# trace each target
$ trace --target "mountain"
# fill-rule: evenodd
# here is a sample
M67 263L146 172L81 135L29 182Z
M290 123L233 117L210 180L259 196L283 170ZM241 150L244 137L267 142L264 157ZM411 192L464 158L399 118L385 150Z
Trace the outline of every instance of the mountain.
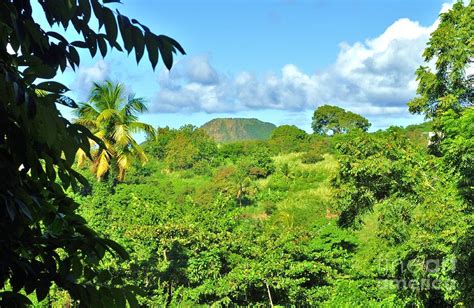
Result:
M216 118L204 124L201 128L205 130L209 136L213 138L218 142L227 142L245 140L265 140L270 138L272 132L276 127L273 123L264 122L254 118Z

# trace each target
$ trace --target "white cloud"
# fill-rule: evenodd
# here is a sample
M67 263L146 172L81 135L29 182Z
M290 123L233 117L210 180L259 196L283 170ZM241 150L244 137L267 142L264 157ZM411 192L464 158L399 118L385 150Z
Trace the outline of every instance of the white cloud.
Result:
M216 84L218 81L218 75L215 69L209 64L209 60L207 56L202 55L184 59L182 65L178 66L178 70L173 70L172 73L176 77L187 77L195 82L202 84L209 85Z
M369 117L385 116L402 117L408 114L406 104L415 94L417 83L415 79L415 71L423 62L422 54L431 33L438 25L438 20L429 26L422 26L416 21L403 18L393 22L380 36L351 44L342 41L336 62L320 71L308 75L292 63L285 65L279 73L271 73L261 76L255 75L245 71L239 73L234 76L217 72L212 66L206 56L192 57L178 63L171 73L162 72L158 80L159 90L153 99L151 110L155 112L205 112L209 113L234 112L249 110L282 110L294 113L311 110L322 104L338 105ZM439 12L446 12L453 4L444 4Z
M415 22L405 19L400 19L387 28L385 32L378 37L362 43L359 42L351 45L345 43L341 44L341 49L335 64L322 75L322 82L329 95L326 99L335 99L340 103L356 107L360 105L367 105L367 112L371 112L370 106L403 107L410 98L414 96L417 84L414 73L417 67L423 63L422 54L433 27L424 27ZM330 86L337 84L341 86Z
M110 72L110 68L107 62L103 60L98 60L94 65L86 67L80 67L77 72L76 77L71 86L71 88L83 98L87 97L94 82L100 82L105 80L109 78Z
M342 42L336 62L322 71L311 74L306 74L293 64L286 64L278 74L270 73L264 76L257 76L245 71L233 76L218 73L211 65L208 58L204 56L192 57L178 63L171 73L162 72L158 81L160 88L153 100L152 112L195 112L202 111L210 113L271 109L294 111L310 110L321 104L336 104L366 115L401 114L406 112L406 102L414 96L417 84L414 73L417 67L423 62L422 53L434 25L425 27L416 22L404 18L393 23L379 37L352 44Z

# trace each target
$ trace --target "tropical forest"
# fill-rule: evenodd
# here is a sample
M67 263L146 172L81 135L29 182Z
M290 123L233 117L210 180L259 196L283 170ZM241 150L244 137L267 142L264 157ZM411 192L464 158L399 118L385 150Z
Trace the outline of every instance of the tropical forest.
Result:
M160 28L142 21L133 1L93 0L1 0L0 5L0 307L449 307L474 307L474 1L455 1L439 13L417 56L423 61L405 73L412 82L414 93L400 106L401 113L421 120L417 122L391 122L387 116L396 107L378 107L386 116L369 112L361 106L338 103L338 99L312 102L310 111L298 114L298 120L274 120L255 107L269 83L273 85L271 95L293 102L296 89L283 90L290 76L304 80L305 97L318 90L327 74L334 72L335 97L349 91L355 102L359 95L354 84L346 86L341 71L328 69L326 75L307 75L293 66L284 68L282 81L276 76L248 81L250 74L233 77L207 70L203 58L190 58L191 51L177 33L159 34ZM202 112L207 118L188 122L179 120L179 114L194 113L194 98L206 108L219 103L205 98L218 86L217 101L228 98L236 112ZM128 58L129 64L114 68L124 75L103 75L83 68L86 60ZM142 94L133 82L133 70L145 71L162 81L155 98ZM160 112L151 101L167 102L169 122L152 121L148 115ZM64 75L77 76L91 71L88 87L80 91ZM396 78L380 71L377 63L366 64L378 78ZM413 50L416 44L394 41L388 45ZM208 79L183 84L182 75L198 77ZM295 106L284 110L286 119L296 113ZM141 1L141 11L146 20L148 4ZM408 61L405 54L399 54L394 62ZM259 49L260 45L237 46L243 49ZM183 68L182 63L193 64L194 70ZM379 44L374 38L365 48ZM357 43L340 49L360 48ZM283 106L275 103L272 108L282 111ZM238 109L258 110L251 114ZM357 66L357 74L367 67Z

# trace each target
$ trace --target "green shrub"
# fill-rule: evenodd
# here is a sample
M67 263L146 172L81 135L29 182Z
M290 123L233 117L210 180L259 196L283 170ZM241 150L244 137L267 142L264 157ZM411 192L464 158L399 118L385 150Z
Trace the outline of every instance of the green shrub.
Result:
M307 164L313 164L324 160L324 158L321 154L316 151L308 151L301 156L301 159L302 163Z

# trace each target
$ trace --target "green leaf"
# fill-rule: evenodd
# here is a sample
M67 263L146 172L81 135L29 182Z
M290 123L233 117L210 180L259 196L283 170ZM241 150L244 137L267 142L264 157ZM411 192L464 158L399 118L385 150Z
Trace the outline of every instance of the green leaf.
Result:
M131 308L137 307L141 307L140 306L135 295L131 292L127 290L125 290L125 295L129 304Z
M15 218L16 214L16 209L10 199L6 199L5 201L6 209L7 207L7 212L12 222Z
M87 46L86 42L80 41L74 41L70 44L72 45L80 48L88 48L88 44Z
M137 63L139 63L144 53L145 42L144 39L142 32L138 27L134 26L132 26L132 37L135 49Z
M119 27L124 44L125 49L127 50L128 54L130 53L133 47L133 42L131 30L132 25L131 24L128 18L124 16L119 14L117 18L118 19Z
M103 9L104 7L100 4L98 0L91 0L93 11L98 21L99 25L99 30L100 30L104 23Z
M74 47L70 46L69 49L69 58L71 66L73 66L74 63L77 66L79 66L80 62L80 58L78 53L77 51Z
M63 36L56 32L50 31L46 33L48 35L66 44L68 44L68 42Z
M115 42L117 38L117 25L115 17L113 13L110 9L106 8L105 7L103 11L104 17L104 22L107 35L110 45L113 46L113 42Z
M104 244L114 250L121 258L125 259L129 259L129 255L125 249L119 244L109 239L104 239L102 240Z
M30 294L35 290L36 286L36 281L32 279L26 279L24 287L25 293L29 295Z
M152 65L152 68L155 69L159 59L158 44L156 38L152 33L146 32L145 35L145 40L148 56L150 61Z
M81 263L80 259L76 258L73 258L72 261L72 265L71 270L74 277L77 278L81 277L83 269L82 263Z
M50 282L44 283L46 282L42 282L37 286L36 290L36 293L37 299L39 302L45 299L49 292L49 291L51 284Z
M90 30L87 35L86 38L86 43L92 57L94 57L96 53L97 49L97 35L91 30Z
M55 93L61 93L61 94L66 92L69 91L69 88L58 82L52 81L48 81L50 82L44 82L37 85L36 84L36 88L42 90Z
M169 71L172 67L173 62L172 49L172 45L165 39L161 36L162 35L158 36L158 46L164 63Z
M185 55L186 53L184 49L177 41L172 38L165 35L161 35L161 37L165 38L168 41L175 47L179 50L181 54Z
M89 0L79 0L79 6L84 16L84 22L87 24L89 22L91 15L91 9Z
M44 159L45 163L46 173L47 174L49 179L53 181L55 180L56 176L56 175L52 159L48 156L47 155ZM50 141L48 145L50 146L52 145Z
M99 292L101 296L101 302L104 307L113 307L114 305L113 296L109 288L105 287L100 287L99 290Z
M53 78L56 74L56 69L48 65L42 64L44 65L37 65L29 67L24 71L24 75L33 75L37 78L49 79Z
M145 32L149 33L151 32L149 28L146 26L142 24L137 20L135 19L133 19L131 20L133 24L137 24L140 25Z
M98 281L102 283L110 281L112 277L109 271L107 270L103 270L101 271L100 271L97 277Z
M32 305L32 303L29 298L22 294L16 292L6 291L4 292L0 292L0 303L8 303L13 306L13 305L19 307L25 307L31 305Z
M115 301L115 306L118 307L126 307L126 300L125 296L122 291L122 290L114 288L115 289L111 289L111 292L113 297Z
M68 175L61 169L58 169L58 174L61 181L62 182L62 186L66 188L70 186L70 179Z
M31 212L26 204L22 201L18 199L17 198L16 202L19 207L21 213L22 213L31 221L33 220Z
M123 50L121 46L116 42L113 43L113 48L115 48L119 51L122 52Z
M107 45L105 39L103 37L99 36L97 40L99 49L102 56L103 57L105 57L107 53Z

